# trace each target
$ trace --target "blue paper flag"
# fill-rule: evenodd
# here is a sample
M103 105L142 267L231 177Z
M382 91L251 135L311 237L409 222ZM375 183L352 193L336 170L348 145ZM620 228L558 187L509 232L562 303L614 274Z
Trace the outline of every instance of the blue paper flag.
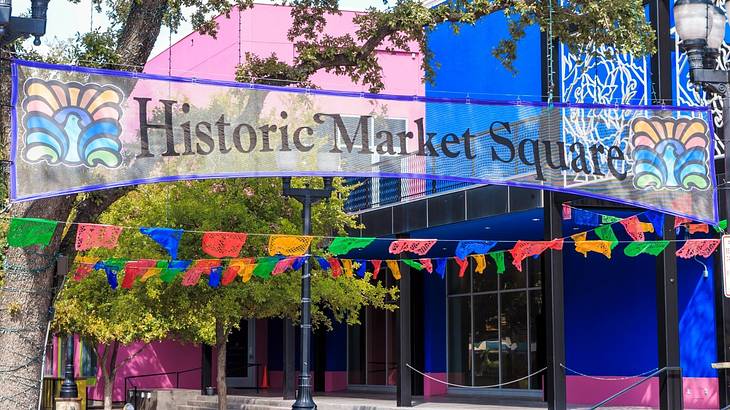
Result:
M329 263L325 258L321 257L316 257L317 260L319 265L322 270L329 270L331 267Z
M180 229L162 228L146 228L144 227L139 229L141 233L148 236L169 252L172 259L177 259L177 254L180 241L184 231Z
M460 241L457 246L455 254L460 260L465 260L469 254L485 254L489 252L497 243L493 241L473 240L467 240L465 241Z
M435 258L436 265L434 271L443 279L444 279L446 270L446 265L447 261L446 258L437 258L436 260Z
M572 208L572 218L575 224L581 226L586 226L593 227L601 225L601 219L599 214L592 212L576 208Z
M171 260L168 265L168 269L178 270L186 270L192 264L192 260Z
M360 278L364 278L365 277L366 269L366 263L367 261L363 259L359 259L355 261L360 264L356 272L356 276Z
M291 266L292 270L297 270L301 269L305 262L307 257L300 257L295 259Z
M222 275L223 268L222 266L218 266L211 269L208 283L212 288L217 288L220 286Z
M112 265L108 265L103 261L98 261L93 268L95 270L104 270L107 277L107 280L111 288L115 290L118 286L118 282L117 273L119 269L117 266Z
M663 231L665 216L663 213L659 213L654 211L646 211L645 215L654 228L654 231L658 237L663 238Z

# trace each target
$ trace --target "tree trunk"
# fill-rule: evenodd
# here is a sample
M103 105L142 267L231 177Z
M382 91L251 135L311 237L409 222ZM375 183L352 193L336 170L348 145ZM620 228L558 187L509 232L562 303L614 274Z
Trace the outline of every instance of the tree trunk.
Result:
M217 363L217 384L218 406L218 410L227 410L227 397L226 374L226 356L227 334L222 323L218 320L216 320L216 347L217 351L216 355Z
M111 349L111 357L108 364L105 359L102 363L102 371L104 380L103 401L104 410L112 410L113 400L113 393L116 371L117 368L116 363L119 346L118 342L113 342L109 345L105 346L105 351L104 355L106 359L108 349Z

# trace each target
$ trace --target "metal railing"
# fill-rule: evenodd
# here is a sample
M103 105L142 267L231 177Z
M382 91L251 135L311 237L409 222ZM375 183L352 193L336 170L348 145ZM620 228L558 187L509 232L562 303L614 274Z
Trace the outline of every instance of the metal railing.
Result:
M679 371L681 376L681 367L663 367L663 368L656 370L630 385L600 402L590 408L592 410L596 409L608 403L640 385L658 375L664 372L675 371Z
M137 386L129 380L141 378L154 377L174 375L175 377L175 388L179 388L180 375L200 370L202 370L202 367L193 368L179 371L164 372L129 376L125 377L124 382L124 396L127 401L129 392L128 385L137 390Z

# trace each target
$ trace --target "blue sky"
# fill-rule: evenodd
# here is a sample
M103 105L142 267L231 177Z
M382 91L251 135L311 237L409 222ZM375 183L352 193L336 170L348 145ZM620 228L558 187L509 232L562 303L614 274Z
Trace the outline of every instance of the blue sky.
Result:
M58 40L63 40L73 37L76 32L87 32L93 24L94 28L105 27L109 24L105 15L91 11L91 0L81 0L77 5L66 0L51 0L49 4L47 30L46 36L42 39L44 43L40 48L42 52L46 48L49 41ZM345 10L364 10L371 6L383 7L383 0L340 0L340 7ZM154 56L166 49L169 43L169 33L164 27L150 56ZM12 0L13 10L13 15L17 15L30 9L30 0ZM173 33L172 38L173 43L189 34L192 30L189 23L184 23L177 33ZM258 0L259 3L277 3L277 1ZM27 45L32 48L32 42L28 40Z

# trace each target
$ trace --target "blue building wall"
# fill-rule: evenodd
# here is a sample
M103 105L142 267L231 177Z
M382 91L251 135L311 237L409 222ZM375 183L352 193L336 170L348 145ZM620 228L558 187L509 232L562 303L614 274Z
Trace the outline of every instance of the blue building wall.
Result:
M432 373L443 373L447 371L447 352L446 348L447 328L446 313L447 309L446 302L446 281L436 274L426 274L424 282L424 302L423 307L424 327L424 371Z

